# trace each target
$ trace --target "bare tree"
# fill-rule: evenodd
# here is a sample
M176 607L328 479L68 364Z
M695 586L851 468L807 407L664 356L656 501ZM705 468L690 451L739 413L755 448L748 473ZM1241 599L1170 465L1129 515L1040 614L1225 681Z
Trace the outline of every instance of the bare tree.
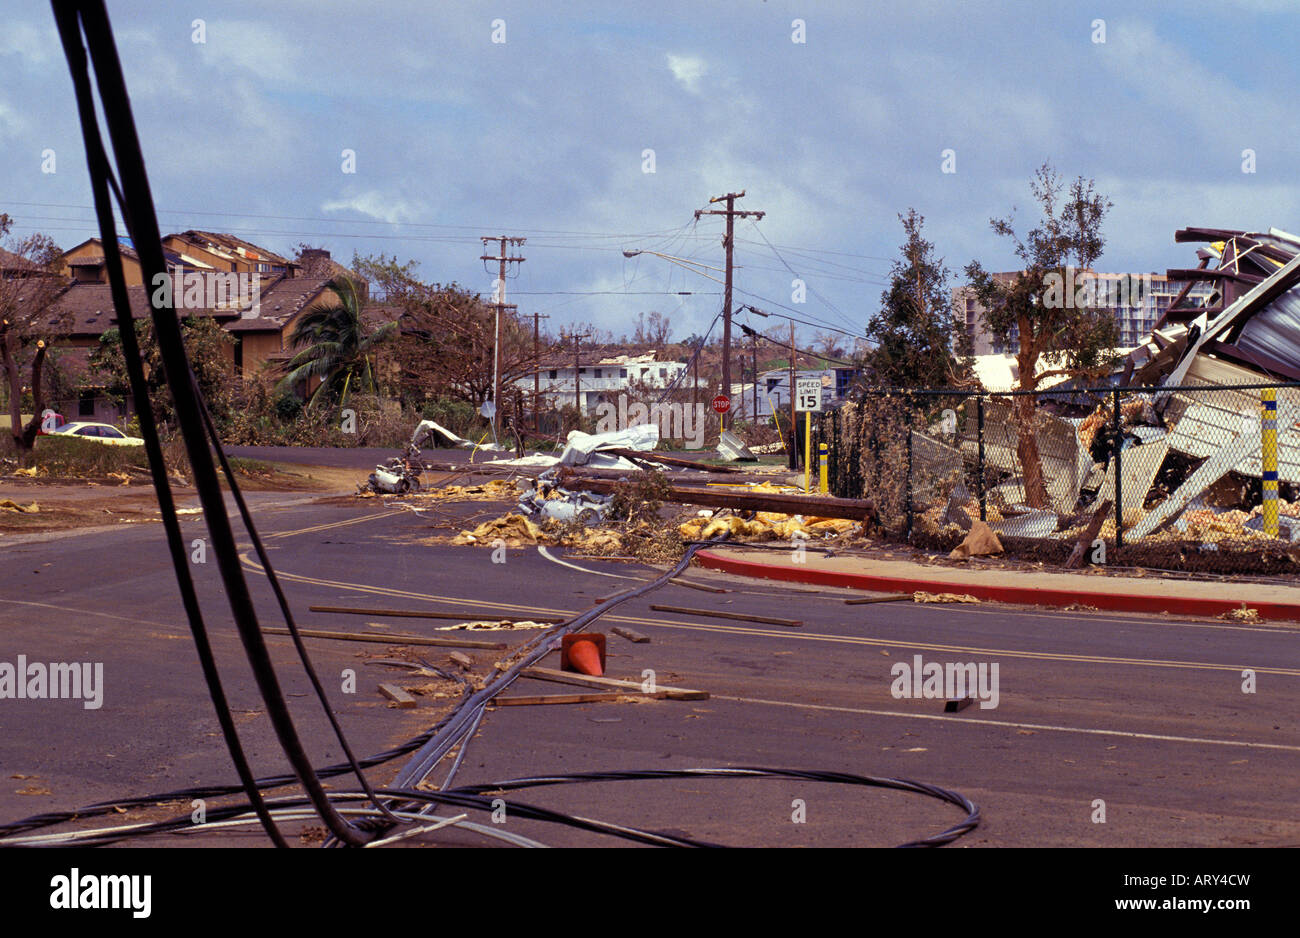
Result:
M17 447L29 451L34 444L45 404L42 371L51 345L68 330L70 316L55 312L54 306L69 284L57 273L62 261L62 252L51 238L37 233L21 239L7 241L7 249L0 249L0 363L7 391L11 433ZM22 423L22 404L25 387L31 389L33 416L25 427ZM12 226L11 217L0 212L0 238L6 238Z

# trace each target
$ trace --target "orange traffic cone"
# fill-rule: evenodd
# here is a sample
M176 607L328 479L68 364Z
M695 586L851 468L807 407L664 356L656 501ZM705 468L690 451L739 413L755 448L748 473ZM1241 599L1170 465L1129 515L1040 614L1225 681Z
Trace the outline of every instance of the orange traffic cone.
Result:
M600 633L568 634L562 637L561 656L561 670L577 672L591 676L603 676L605 667L606 650L605 635Z

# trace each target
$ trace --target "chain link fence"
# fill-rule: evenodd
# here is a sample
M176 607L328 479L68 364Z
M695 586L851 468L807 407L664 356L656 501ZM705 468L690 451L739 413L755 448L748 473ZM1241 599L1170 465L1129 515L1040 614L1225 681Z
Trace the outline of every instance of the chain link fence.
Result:
M975 518L988 523L1009 557L1064 564L1073 554L1085 564L1118 564L1168 570L1274 575L1300 573L1300 384L1244 384L1227 386L1075 388L996 393L946 390L871 389L820 419L817 442L826 444L830 490L839 497L872 498L877 505L874 523L880 533L925 548L950 551L965 539Z

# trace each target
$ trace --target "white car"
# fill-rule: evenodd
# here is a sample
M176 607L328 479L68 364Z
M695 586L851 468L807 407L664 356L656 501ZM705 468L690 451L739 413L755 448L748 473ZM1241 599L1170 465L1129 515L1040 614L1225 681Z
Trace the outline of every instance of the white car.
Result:
M70 422L62 425L52 432L56 435L70 436L113 445L134 446L144 446L143 439L126 435L118 429L108 424L84 422Z

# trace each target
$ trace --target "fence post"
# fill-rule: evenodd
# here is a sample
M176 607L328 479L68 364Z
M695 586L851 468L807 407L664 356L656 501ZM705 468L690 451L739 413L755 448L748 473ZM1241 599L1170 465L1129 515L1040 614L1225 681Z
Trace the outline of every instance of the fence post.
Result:
M1117 386L1113 391L1113 416L1115 487L1115 524L1116 532L1115 541L1116 555L1123 546L1122 526L1123 522L1122 469L1122 424L1120 408L1120 392Z
M913 497L913 449L912 426L914 415L913 410L915 403L913 396L909 394L907 398L908 402L908 407L907 411L908 419L905 426L907 463L906 478L906 540L910 543L913 532L913 514L914 510Z
M984 396L982 392L977 394L977 427L978 449L977 476L980 520L987 521L987 510L985 484L985 471L984 421L985 417Z

